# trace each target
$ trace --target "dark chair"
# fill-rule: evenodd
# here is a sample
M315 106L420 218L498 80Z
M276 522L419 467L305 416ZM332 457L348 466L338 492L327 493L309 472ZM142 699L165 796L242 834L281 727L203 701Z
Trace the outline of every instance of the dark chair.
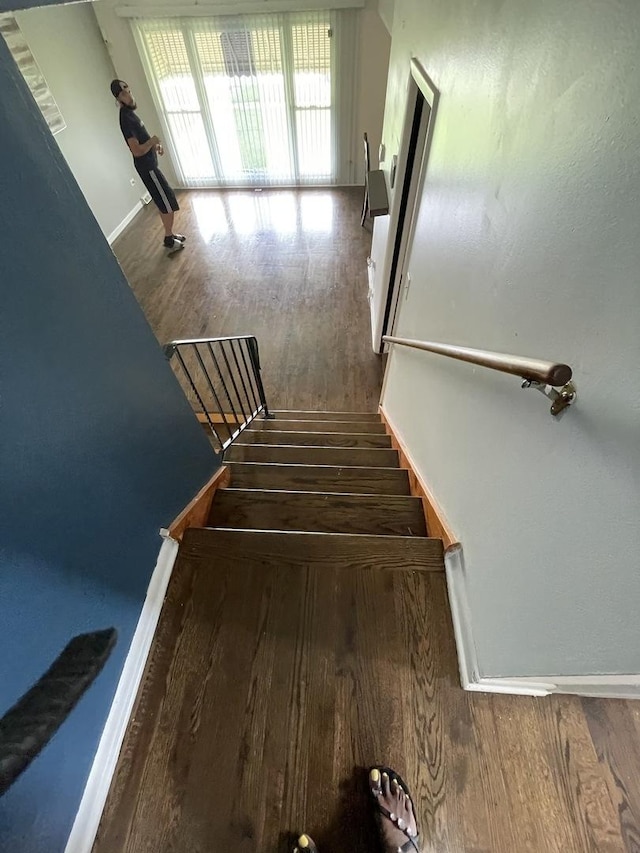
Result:
M368 186L370 167L370 151L367 133L365 132L363 136L364 146L365 183L364 188L364 193L363 206L361 220L361 225L364 227L369 211L369 190Z

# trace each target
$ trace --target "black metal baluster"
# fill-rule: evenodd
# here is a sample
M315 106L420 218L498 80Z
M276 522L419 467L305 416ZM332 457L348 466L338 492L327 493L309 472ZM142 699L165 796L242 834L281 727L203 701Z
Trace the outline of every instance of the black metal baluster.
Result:
M212 342L206 342L209 349L211 358L214 364L229 404L234 421L234 433L231 438L233 439L239 427L239 419L237 414L228 388L212 346ZM221 342L215 342L218 343L221 345Z
M231 349L238 372L239 377L241 382L246 399L249 406L249 416L246 420L247 423L252 419L253 415L253 411L242 372L239 363L234 345L236 341L231 339Z
M260 402L256 394L254 385L252 378L253 371L250 371L246 359L243 344L247 345L247 339L240 340L239 345L240 352L247 377L248 383L253 400L253 411L255 415L260 409Z
M232 369L227 356L226 350L224 346L224 342L220 340L220 346L223 356L239 405L243 418L244 423L247 423L247 418L235 380ZM241 428L240 423L237 428Z
M222 416L225 427L229 435L229 441L223 444L223 450L233 438L233 433L228 423L219 399L204 362L200 354L197 343L194 347L197 359L200 364L201 368L205 375L208 384L219 412Z
M204 413L211 432L214 436L222 449L222 442L213 423L210 418L205 405L200 395L187 367L180 351L179 347L175 347L175 352L191 386L192 389L201 406Z
M258 389L260 400L262 404L265 418L270 418L274 417L270 414L262 381L261 374L261 369L257 339L252 337L247 340L249 346L249 352L254 368L254 374Z

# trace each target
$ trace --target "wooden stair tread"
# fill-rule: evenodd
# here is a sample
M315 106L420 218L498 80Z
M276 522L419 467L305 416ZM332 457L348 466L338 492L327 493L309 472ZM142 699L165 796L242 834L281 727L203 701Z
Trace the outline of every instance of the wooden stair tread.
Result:
M216 491L209 517L209 527L224 528L328 532L404 536L426 536L427 532L421 500L413 497L381 495L348 495L328 493L258 490L226 488Z
M257 418L250 423L248 429L253 430L297 431L304 432L335 433L369 433L386 434L385 428L381 421L366 421L304 420L267 419Z
M300 410L279 410L272 412L277 419L294 420L327 420L350 421L367 421L380 422L380 415L376 413L338 412L308 411Z
M237 442L245 444L251 443L256 444L301 446L352 447L391 448L391 436L374 433L331 433L286 431L268 430L267 431L246 429L239 438Z
M192 528L186 531L180 550L181 559L193 559L213 567L232 562L235 567L271 567L299 569L325 567L329 569L383 569L442 572L444 568L442 540L423 537L371 536L333 533L283 532L272 531L220 530L209 528Z
M383 468L263 464L257 463L230 462L231 487L248 489L310 491L356 494L386 494L409 495L410 491L407 471L399 468Z
M225 452L225 461L289 464L392 468L398 467L398 455L396 450L373 448L345 448L294 446L279 445L275 446L249 443L244 445L240 439Z

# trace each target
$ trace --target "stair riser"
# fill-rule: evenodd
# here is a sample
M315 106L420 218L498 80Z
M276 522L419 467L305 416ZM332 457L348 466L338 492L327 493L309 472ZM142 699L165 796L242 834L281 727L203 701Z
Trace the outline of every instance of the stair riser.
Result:
M200 529L191 529L186 532L181 553L206 565L215 566L230 560L236 565L253 565L260 569L269 564L303 570L307 567L325 566L346 571L360 568L405 571L444 571L442 541L418 537L358 536L334 534L293 533Z
M349 421L345 422L333 421L306 421L267 419L256 418L250 425L249 430L266 430L329 433L365 433L385 434L385 426L380 422L363 422Z
M376 413L327 412L315 411L309 411L309 412L293 410L287 411L283 410L279 410L272 413L276 418L286 420L323 420L346 421L367 421L381 423L380 415Z
M333 434L289 432L280 432L272 430L248 430L244 431L238 441L244 444L256 444L302 446L381 448L379 449L391 448L391 439L389 435L375 434Z
M236 488L257 489L271 489L313 492L328 492L354 494L373 494L410 495L409 482L407 472L401 469L350 468L277 465L266 465L250 463L232 463L228 464L231 471L231 485Z
M220 528L338 533L407 536L426 536L427 532L420 500L412 497L366 496L349 496L320 493L299 494L294 492L223 489L216 493L209 517L209 526Z
M224 457L226 461L306 465L322 465L389 468L398 467L398 456L397 451L390 449L342 448L273 446L237 443L231 446Z

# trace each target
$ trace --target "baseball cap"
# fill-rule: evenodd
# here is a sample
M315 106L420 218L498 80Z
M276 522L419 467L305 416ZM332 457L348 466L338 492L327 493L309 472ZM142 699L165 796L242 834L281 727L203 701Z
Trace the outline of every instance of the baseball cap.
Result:
M114 97L117 98L127 84L123 81L118 79L113 79L110 85L111 92Z

